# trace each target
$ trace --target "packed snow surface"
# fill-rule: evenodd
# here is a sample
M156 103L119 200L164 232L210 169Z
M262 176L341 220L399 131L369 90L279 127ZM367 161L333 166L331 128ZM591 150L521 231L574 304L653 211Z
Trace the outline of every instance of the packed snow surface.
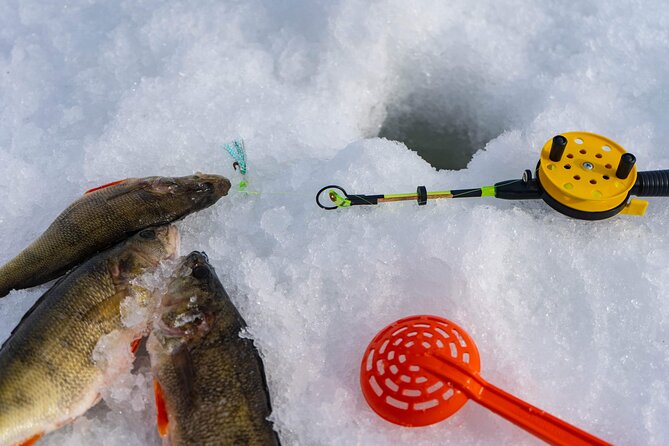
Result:
M459 445L538 444L537 439L472 402L447 421L425 428L403 428L384 421L367 407L357 381L365 345L388 323L411 314L433 314L451 319L468 331L479 347L484 379L612 443L668 445L669 439L669 199L652 199L646 217L621 216L602 222L575 221L558 214L541 202L508 202L491 198L433 201L419 208L414 202L325 212L315 205L314 192L328 184L340 184L350 193L392 193L480 186L519 177L523 169L535 167L542 144L559 132L582 130L607 135L637 156L639 170L669 168L669 6L664 2L584 0L580 2L490 1L411 2L395 0L114 1L80 0L56 2L5 0L0 3L0 261L5 262L29 244L70 202L87 189L114 180L136 176L190 174L198 170L229 175L235 185L240 179L221 143L242 137L247 146L250 195L233 191L213 207L181 221L182 253L204 249L216 268L264 358L276 427L285 445ZM134 366L89 414L41 441L44 445L157 445L148 361L141 353ZM413 121L469 137L471 148L443 148L476 152L465 170L436 170L401 143L374 137L389 119ZM35 299L47 289L46 285L0 299L0 339L5 339Z

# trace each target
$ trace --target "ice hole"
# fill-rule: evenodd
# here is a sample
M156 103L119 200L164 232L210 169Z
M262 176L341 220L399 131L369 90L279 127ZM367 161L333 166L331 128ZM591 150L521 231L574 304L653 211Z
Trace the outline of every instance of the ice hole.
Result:
M407 88L413 91L397 95L395 101L387 106L386 116L376 136L401 142L437 169L459 170L465 168L476 152L485 147L486 143L501 133L504 128L504 116L487 120L481 116L482 112L476 102L469 100L469 96L461 98L444 94L445 89L443 86L427 88L411 85Z
M450 343L449 343L451 355L454 358L458 357L457 356L457 352L458 352L456 344L452 342Z
M397 366L393 365L390 365L389 368L391 372L391 373L396 374L398 373L398 369Z
M416 383L421 384L428 381L426 377L422 376L418 377L415 380Z
M382 345L379 351L380 354L382 354L384 353L386 348L390 341L388 340L386 340Z

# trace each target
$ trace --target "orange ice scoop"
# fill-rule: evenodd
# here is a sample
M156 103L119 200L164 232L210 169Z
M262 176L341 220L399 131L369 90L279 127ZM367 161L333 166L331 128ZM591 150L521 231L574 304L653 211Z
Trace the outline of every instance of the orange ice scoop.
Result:
M363 393L367 402L376 413L385 419L396 424L412 427L424 426L440 422L455 413L470 399L487 408L548 443L556 445L608 445L608 443L539 409L488 383L480 375L480 357L475 343L463 329L446 319L434 316L421 315L408 317L391 324L378 333L367 348L362 361L360 378Z

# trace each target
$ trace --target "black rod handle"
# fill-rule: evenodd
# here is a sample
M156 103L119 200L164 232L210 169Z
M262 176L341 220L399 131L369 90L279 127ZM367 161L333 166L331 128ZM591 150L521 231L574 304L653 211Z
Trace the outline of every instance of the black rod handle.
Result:
M669 170L658 170L656 171L650 171L638 172L637 179L635 184L631 191L633 195L644 197L659 196L669 196Z
M495 184L495 197L500 199L513 200L522 200L537 199L541 198L541 191L536 180L531 178L531 171L529 176L521 180L511 180L500 182Z

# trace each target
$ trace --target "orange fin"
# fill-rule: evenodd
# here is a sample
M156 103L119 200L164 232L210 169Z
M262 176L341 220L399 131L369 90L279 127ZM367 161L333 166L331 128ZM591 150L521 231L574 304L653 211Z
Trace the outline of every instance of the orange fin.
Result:
M156 404L157 414L157 425L158 433L163 437L167 435L168 431L169 420L162 389L160 385L157 380L154 380L154 391Z
M35 444L44 434L45 433L41 433L36 435L35 435L22 443L21 443L17 446L31 446Z
M142 338L138 338L132 341L130 349L131 349L131 353L136 353L137 349L138 349L141 342Z
M127 180L123 179L125 180L120 180L108 183L91 189L87 191L86 191L84 195L102 189L112 186L122 183Z

